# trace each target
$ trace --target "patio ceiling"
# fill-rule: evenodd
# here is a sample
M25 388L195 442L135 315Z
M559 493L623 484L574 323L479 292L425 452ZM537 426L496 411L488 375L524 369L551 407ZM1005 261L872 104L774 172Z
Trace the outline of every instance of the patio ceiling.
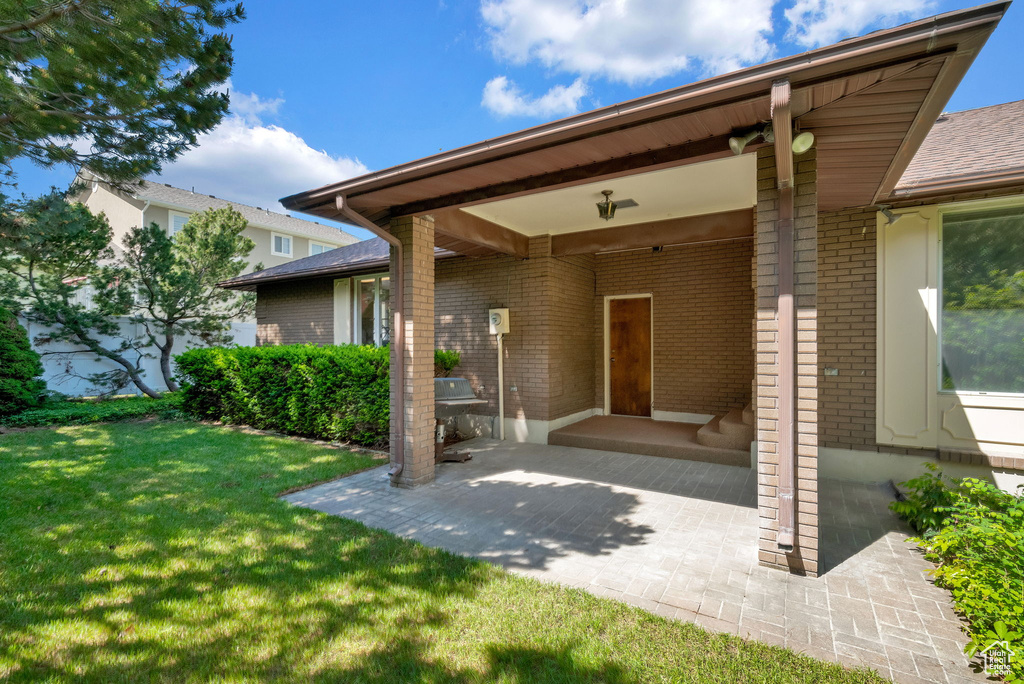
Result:
M657 171L643 173L465 207L463 211L528 236L570 233L752 208L756 203L756 157L752 153ZM638 206L618 209L615 218L606 222L599 218L595 204L604 199L601 192L606 189L614 190L613 201L633 199Z
M795 127L815 132L818 155L818 206L822 210L871 205L888 197L964 74L1010 4L999 2L933 17L610 107L600 109L284 198L286 208L342 221L336 198L380 227L399 216L434 214L438 245L455 251L523 253L527 235L543 230L526 219L514 198L572 188L582 188L571 200L586 206L595 187L607 185L620 198L628 197L611 180L730 157L728 137L769 120L771 83L787 78L791 85ZM580 222L562 230L586 230ZM682 205L687 201L685 193L675 193Z

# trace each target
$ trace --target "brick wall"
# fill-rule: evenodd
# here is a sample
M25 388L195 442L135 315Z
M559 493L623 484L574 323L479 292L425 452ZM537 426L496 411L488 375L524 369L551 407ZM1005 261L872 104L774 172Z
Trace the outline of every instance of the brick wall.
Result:
M854 209L835 212L822 212L819 216L818 240L819 244L818 266L819 302L818 335L819 367L838 369L838 376L821 376L819 380L819 430L822 446L845 448L874 448L875 436L876 296L876 221L874 209Z
M477 259L452 259L437 263L435 290L435 341L439 348L460 350L463 360L454 373L469 379L487 404L473 411L479 414L497 415L497 339L488 333L487 313L490 308L509 307L511 332L504 337L505 409L507 418L550 420L593 408L593 299L594 293L593 256L551 258L548 237L531 239L531 259L519 260L506 256Z
M550 394L549 419L552 420L600 406L594 403L595 389L594 359L599 358L602 352L600 338L595 335L595 257L591 255L547 258L551 285L549 311L550 355L548 365L548 383Z
M795 481L796 485L795 546L793 553L785 554L778 548L779 474L779 416L778 235L777 229L779 196L773 147L758 149L757 202L757 311L756 315L757 347L756 419L758 452L758 502L760 523L759 560L762 564L814 575L818 572L817 455L817 229L816 158L814 149L796 160L794 203L794 296L796 327L795 429L794 448L796 456Z
M641 250L596 256L597 294L594 311L596 351L594 406L604 406L604 296L652 292L654 331L653 410L695 413L725 413L731 408L744 406L750 401L754 364L751 336L754 302L750 271L753 248L751 239L726 242L668 247L660 252Z
M334 344L334 278L321 279L264 285L259 288L256 309L257 329L256 342L258 346L303 343Z
M461 354L461 364L454 370L455 375L469 379L480 398L488 401L488 405L475 408L474 413L497 416L497 345L495 336L488 334L488 309L509 306L510 298L509 294L514 278L517 285L519 262L511 257L502 256L477 259L456 258L437 262L435 274L435 343L438 348L458 350ZM510 306L511 332L505 339L506 353L506 378L509 374L511 363L507 358L509 348L517 348L516 340L524 337L527 332L522 304L517 301L515 306ZM506 392L506 403L511 399Z

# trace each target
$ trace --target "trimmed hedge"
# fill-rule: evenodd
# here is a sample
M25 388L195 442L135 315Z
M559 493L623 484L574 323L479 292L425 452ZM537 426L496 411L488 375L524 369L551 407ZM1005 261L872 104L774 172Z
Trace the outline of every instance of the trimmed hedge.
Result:
M191 349L176 357L177 373L181 386L182 410L190 416L328 440L348 441L369 446L383 446L389 439L389 348L349 345L333 346L292 345L284 346Z
M179 399L177 395L166 394L158 400L143 396L96 400L69 400L51 401L38 408L31 409L0 419L0 425L15 428L73 425L134 420L150 417L157 417L171 419L178 417Z

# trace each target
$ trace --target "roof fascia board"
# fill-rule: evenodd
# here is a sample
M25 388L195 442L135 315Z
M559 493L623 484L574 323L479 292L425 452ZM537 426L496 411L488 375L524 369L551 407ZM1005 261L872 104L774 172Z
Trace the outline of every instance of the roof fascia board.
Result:
M903 140L873 197L873 203L877 203L892 192L942 112L988 38L990 32L980 36L975 36L961 45L960 49L946 58L913 123Z

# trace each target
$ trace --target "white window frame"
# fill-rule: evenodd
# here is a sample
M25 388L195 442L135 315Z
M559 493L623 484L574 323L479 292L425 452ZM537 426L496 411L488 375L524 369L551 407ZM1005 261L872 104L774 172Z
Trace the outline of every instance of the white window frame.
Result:
M191 214L173 210L168 210L168 222L167 233L171 238L178 232L180 232L180 229L176 231L174 227L175 218L184 218L186 223L191 218Z
M315 254L313 250L314 246L321 247L322 249L321 253L335 249L335 247L326 243L318 242L309 239L308 246L308 256L314 256Z
M381 309L381 278L390 278L390 272L352 277L352 289L353 333L352 338L354 343L361 344L363 339L360 285L363 280L374 279L374 312L375 328L373 337L375 346L381 346L381 332L384 319Z
M294 248L294 240L293 236L287 234L272 232L271 235L271 243L270 247L272 256L275 256L291 258L293 256ZM276 251L276 240L278 237L288 240L288 251L286 252Z

